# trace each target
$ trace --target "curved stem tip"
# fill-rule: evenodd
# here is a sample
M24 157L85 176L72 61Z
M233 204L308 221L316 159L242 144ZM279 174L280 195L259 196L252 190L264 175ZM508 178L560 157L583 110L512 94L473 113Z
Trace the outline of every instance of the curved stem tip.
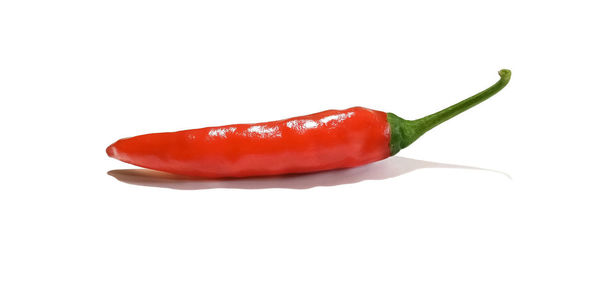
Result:
M504 88L508 83L511 77L511 71L507 69L503 69L498 72L501 78L494 84L488 88L464 100L435 113L416 120L405 120L389 112L387 117L391 127L392 136L390 144L391 155L396 154L399 150L408 146L429 130L480 103L486 100Z

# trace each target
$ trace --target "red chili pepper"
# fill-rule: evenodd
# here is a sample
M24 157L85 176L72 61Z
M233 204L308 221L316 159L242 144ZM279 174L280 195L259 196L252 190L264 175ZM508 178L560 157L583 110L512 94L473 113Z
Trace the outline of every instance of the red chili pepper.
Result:
M164 133L147 134L119 140L108 147L106 151L109 156L131 164L151 169L182 175L213 178L226 177L241 177L311 172L353 167L384 159L397 153L400 149L405 148L430 129L494 95L508 83L511 73L508 69L499 71L501 79L491 87L467 99L434 114L412 121L403 119L393 114L360 107L355 107L344 110L329 110L318 113L276 121L251 124L240 124Z

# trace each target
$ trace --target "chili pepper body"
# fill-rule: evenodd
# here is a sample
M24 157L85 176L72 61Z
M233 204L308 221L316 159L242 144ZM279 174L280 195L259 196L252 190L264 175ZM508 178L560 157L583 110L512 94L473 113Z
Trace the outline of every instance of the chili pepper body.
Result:
M269 122L250 124L235 124L218 127L211 127L173 132L147 134L119 140L108 147L106 151L109 156L134 165L175 174L210 178L261 176L312 172L358 166L384 159L395 154L412 143L430 129L489 98L509 83L511 72L505 69L498 72L502 78L489 88L456 104L428 116L415 120L405 120L393 114L360 107L355 107L344 110L330 110L304 116Z
M343 110L330 110L308 115L276 121L252 124L238 124L181 131L177 132L148 134L119 140L107 148L108 155L122 161L143 167L176 174L214 178L225 177L240 177L310 172L358 166L390 157L390 130L386 113L359 107Z

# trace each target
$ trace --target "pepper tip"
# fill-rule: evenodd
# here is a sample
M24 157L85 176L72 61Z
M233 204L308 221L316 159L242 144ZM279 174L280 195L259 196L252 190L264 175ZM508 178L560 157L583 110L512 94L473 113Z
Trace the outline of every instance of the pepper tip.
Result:
M106 152L109 157L114 158L115 158L115 157L117 153L117 152L116 148L114 144L112 144L106 148Z

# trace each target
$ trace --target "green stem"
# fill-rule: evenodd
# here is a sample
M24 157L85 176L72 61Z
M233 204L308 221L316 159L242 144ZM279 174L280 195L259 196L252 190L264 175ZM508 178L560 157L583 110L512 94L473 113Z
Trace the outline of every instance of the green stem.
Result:
M390 151L392 156L400 150L408 146L429 130L461 113L470 108L486 100L504 88L509 82L511 75L511 70L503 69L498 72L501 77L499 81L485 90L462 101L435 113L416 120L405 120L397 116L392 113L388 113L388 122L390 123L391 131Z

